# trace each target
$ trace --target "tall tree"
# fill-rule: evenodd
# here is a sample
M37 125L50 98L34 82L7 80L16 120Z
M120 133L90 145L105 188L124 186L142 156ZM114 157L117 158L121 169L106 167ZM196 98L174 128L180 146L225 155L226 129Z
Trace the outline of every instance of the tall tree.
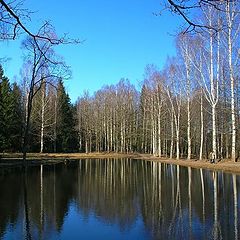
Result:
M60 78L69 77L69 70L65 63L54 53L53 46L50 41L42 40L37 41L37 43L30 38L28 38L23 42L23 46L27 53L25 59L29 68L30 76L26 76L27 82L27 88L26 113L26 117L24 129L23 140L23 164L26 165L26 155L28 148L28 142L30 122L33 100L35 96L39 91L42 87L44 83L49 84L53 84ZM38 34L43 34L50 37L55 34L52 29L47 26L40 29Z
M12 87L11 98L11 112L10 117L11 121L9 123L9 133L11 137L11 150L19 152L20 151L22 151L22 144L23 124L23 111L22 98L22 94L20 88L17 84L18 83L13 83Z
M21 93L19 88L15 82L12 87L8 79L4 74L2 66L0 66L0 113L0 117L1 115L0 122L1 127L0 130L0 134L1 150L14 151L20 151L21 147L22 124L22 120L21 113L22 112L21 105Z
M7 77L5 75L4 77L4 72L2 66L0 66L0 96L1 100L0 105L1 114L0 123L1 127L0 132L0 141L1 149L4 150L8 149L10 146L10 141L8 135L8 130L9 124L8 126L10 116L9 115L11 111L11 94L10 83Z
M60 152L72 152L77 151L78 147L78 142L77 133L75 129L76 125L75 114L75 107L71 104L69 96L66 92L65 88L63 84L62 80L60 80L57 87L57 102L58 106L57 123L57 151Z
M192 149L191 130L191 92L192 88L191 77L191 66L189 57L190 47L191 47L190 40L190 36L187 34L182 33L179 35L178 42L179 46L177 47L180 49L180 53L183 59L183 61L185 69L185 76L186 80L184 81L186 85L187 108L187 138L188 148L187 159L189 160L191 159Z
M236 84L236 76L235 65L236 67L239 60L238 54L239 50L238 46L236 46L237 41L239 41L239 5L238 1L233 0L231 1L227 1L225 4L225 15L227 24L227 28L225 32L226 34L227 44L228 62L229 74L231 90L231 105L232 137L232 143L231 156L233 161L235 161L236 157L236 102L235 94ZM234 55L238 57L234 58Z

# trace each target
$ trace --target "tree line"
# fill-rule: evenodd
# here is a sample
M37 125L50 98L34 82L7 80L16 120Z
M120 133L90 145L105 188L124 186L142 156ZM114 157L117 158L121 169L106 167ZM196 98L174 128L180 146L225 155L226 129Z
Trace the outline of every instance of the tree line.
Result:
M228 158L237 159L239 150L239 133L238 129L239 123L239 34L240 27L239 20L239 3L235 1L223 1L219 6L208 4L200 7L202 11L198 19L205 28L194 32L185 31L180 33L176 39L177 56L167 60L164 68L160 71L154 65L148 65L145 70L145 75L140 93L126 80L121 80L117 85L107 86L96 92L91 98L87 93L79 99L77 103L79 142L80 150L88 152L93 151L134 151L154 154L159 157L163 156L178 159L182 157L189 158L207 158L210 152L217 158Z
M201 6L201 12L198 17L198 21L205 27L193 32L185 31L180 33L176 38L177 56L168 59L163 69L159 70L157 66L151 65L146 66L140 91L126 79L122 79L115 85L105 86L91 96L86 92L79 98L75 104L71 104L70 99L61 80L69 76L67 65L53 52L52 43L45 39L26 38L23 45L27 52L21 75L22 81L20 87L15 83L11 86L1 69L0 89L1 107L1 126L0 131L1 151L12 151L67 152L78 151L87 153L92 151L137 152L149 153L161 157L196 159L207 158L210 151L218 158L238 158L239 146L239 132L237 126L239 126L239 70L239 3L235 1L224 1L218 6L210 4ZM48 25L37 34L51 37L53 32Z
M75 130L75 108L71 103L62 81L60 79L55 86L50 85L45 82L34 98L32 105L32 111L29 125L28 146L27 150L34 152L69 152L77 150L77 134ZM26 91L24 84L19 85L16 83L11 84L8 78L4 74L2 66L0 66L0 147L0 152L23 152L23 137L27 116L28 94Z

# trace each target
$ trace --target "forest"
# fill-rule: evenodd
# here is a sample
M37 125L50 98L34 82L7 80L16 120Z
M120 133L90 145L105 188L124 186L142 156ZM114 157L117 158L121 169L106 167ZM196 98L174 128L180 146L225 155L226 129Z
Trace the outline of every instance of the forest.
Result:
M217 158L230 158L236 161L240 148L239 143L240 97L239 79L240 35L239 2L235 1L226 1L218 7L208 4L202 7L202 11L198 18L201 24L197 31L185 30L176 35L176 56L168 58L162 70L153 64L149 64L143 69L144 73L140 88L131 84L130 79L120 79L117 84L103 87L91 95L87 91L73 104L64 86L64 80L70 77L69 69L64 62L53 50L52 43L41 38L36 41L28 37L23 43L25 55L19 82L12 83L5 74L2 66L0 70L0 152L95 152L131 152L148 153L158 157L197 159L207 158L209 153L213 152ZM45 25L37 35L40 36L51 32L51 26Z

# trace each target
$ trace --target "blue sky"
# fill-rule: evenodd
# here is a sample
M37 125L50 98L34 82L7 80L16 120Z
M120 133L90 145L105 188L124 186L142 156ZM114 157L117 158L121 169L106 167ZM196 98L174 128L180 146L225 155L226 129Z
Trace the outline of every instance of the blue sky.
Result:
M70 65L73 73L72 79L65 82L66 87L73 102L87 89L91 93L101 88L103 85L116 83L122 78L128 78L131 82L137 86L143 79L144 69L147 64L154 64L161 68L164 64L168 56L173 56L175 53L175 37L173 36L179 28L182 22L181 18L166 11L160 16L156 16L152 13L157 13L163 8L161 4L164 0L123 0L119 1L113 0L44 0L39 1L31 0L25 0L25 6L35 12L31 17L31 22L27 25L33 30L38 28L44 19L50 20L55 27L58 34L68 33L73 38L77 38L81 40L86 40L82 44L69 46L57 47L57 52L64 57L68 65ZM5 74L12 80L15 76L19 76L19 72L22 65L22 53L20 41L0 42L1 52L0 57L8 57L11 59L3 64L5 70Z

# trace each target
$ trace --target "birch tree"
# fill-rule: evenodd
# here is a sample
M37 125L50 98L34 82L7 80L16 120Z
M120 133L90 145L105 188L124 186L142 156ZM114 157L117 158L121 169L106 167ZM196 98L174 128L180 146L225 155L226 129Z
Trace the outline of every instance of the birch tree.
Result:
M52 83L60 78L69 77L69 69L61 59L59 59L54 55L53 46L49 41L40 41L37 46L34 41L30 38L28 38L23 42L23 46L26 51L25 60L30 67L30 75L27 80L28 86L27 101L26 116L26 120L24 129L23 140L23 160L24 166L26 163L26 158L30 120L32 109L32 105L34 97L42 87L43 83ZM51 29L45 28L40 29L40 33L43 31L45 35L49 35L51 37L54 33ZM41 46L41 49L38 48Z
M177 71L177 66L171 65L169 67L169 74L170 80L169 78L170 83L169 84L166 88L166 92L168 97L171 108L172 114L172 121L171 126L172 124L172 127L174 122L176 137L176 159L178 160L180 157L180 120L182 104L182 91L180 81L175 81L178 77L179 71Z
M239 14L239 5L238 1L226 1L225 6L225 17L227 25L226 27L225 34L227 42L228 65L231 90L231 121L232 135L231 156L232 160L235 161L236 157L236 124L235 97L235 93L236 79L235 81L236 76L235 65L236 67L239 59L239 58L238 54L234 53L234 51L238 50L236 45L239 40L239 32L240 28L239 19L240 21ZM233 57L236 56L235 58Z
M184 64L185 70L185 75L184 73L186 80L185 79L186 86L187 106L187 138L188 148L187 159L190 160L191 158L192 149L191 132L191 105L190 107L191 101L190 103L191 95L191 75L190 77L191 71L190 73L191 67L191 63L189 58L190 50L189 48L191 47L190 40L189 36L187 34L181 33L178 40L178 45L180 49L180 52L182 56Z

